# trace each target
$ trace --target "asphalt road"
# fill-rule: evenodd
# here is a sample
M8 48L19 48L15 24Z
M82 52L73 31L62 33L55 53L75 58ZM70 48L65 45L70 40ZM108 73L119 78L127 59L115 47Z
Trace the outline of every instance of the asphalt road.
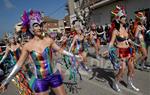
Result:
M95 65L95 67L93 67L93 72L89 74L87 72L80 70L80 71L83 76L82 75L83 80L80 81L79 79L78 84L74 84L68 80L66 78L64 81L65 88L67 92L68 95L150 95L150 72L145 71L135 70L135 76L134 83L136 87L140 88L140 91L138 92L136 92L132 90L127 88L126 85L127 80L126 75L124 76L123 81L119 84L121 89L121 92L119 93L116 92L111 88L112 84L112 80L114 79L114 75L113 71L112 66L109 62L109 61L104 59L101 61L96 60L95 58L89 57L88 56L88 60L90 64L91 65ZM15 87L11 82L6 92L0 95L18 95L17 89ZM146 61L150 62L150 58L148 58L148 60ZM148 57L150 57L150 53L149 53ZM150 47L149 50L150 51Z

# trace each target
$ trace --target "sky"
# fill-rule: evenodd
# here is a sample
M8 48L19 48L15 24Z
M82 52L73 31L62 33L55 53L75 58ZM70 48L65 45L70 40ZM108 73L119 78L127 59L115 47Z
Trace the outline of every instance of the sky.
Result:
M41 11L45 12L44 13L44 15L57 19L63 19L63 18L67 13L67 11L65 9L65 5L67 4L67 0L0 0L0 38L1 38L4 32L13 32L14 30L14 26L16 23L21 21L21 19L20 18L23 13L24 10L28 10L27 11L31 9Z

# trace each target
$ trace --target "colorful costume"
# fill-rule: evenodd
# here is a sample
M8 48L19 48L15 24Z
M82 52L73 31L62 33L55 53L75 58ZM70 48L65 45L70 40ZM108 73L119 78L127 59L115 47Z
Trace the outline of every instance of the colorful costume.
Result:
M21 53L21 50L18 48L14 51L13 52L10 48L10 52L11 60L12 65L15 65L19 58Z
M35 66L35 78L31 79L30 84L31 88L32 86L32 90L33 90L37 93L45 91L47 91L49 88L50 87L54 88L59 86L62 85L62 79L60 74L58 72L57 74L53 73L53 69L51 68L53 68L52 64L51 59L52 56L51 51L49 47L46 47L42 53L39 53L35 51L30 52L30 54L32 58L33 62ZM26 26L30 26L31 31L32 30L34 22L35 23L36 23L40 25L41 25L42 21L42 17L40 12L31 10L31 11L27 13L25 10L24 13L22 17L23 25Z
M126 58L126 57L130 56L130 48L124 48L110 47L109 50L109 54L110 56L109 57L113 65L115 70L121 69L120 68L120 66L121 62L120 62L122 58ZM116 28L118 32L120 28L118 20L120 17L126 16L125 11L123 7L116 6L116 10L115 8L111 13L112 13L115 20L114 20L112 24L111 31L112 31ZM118 34L116 37L116 41L119 42L126 42L127 45L128 43L128 38L119 36Z
M32 58L35 65L35 75L36 79L33 85L35 87L31 87L35 90L35 92L39 93L40 92L47 91L49 88L50 87L54 88L59 86L62 85L62 79L60 74L58 73L54 74L56 73L53 73L52 65L50 57L51 55L49 47L46 47L42 53L39 53L35 51L30 52Z
M76 54L80 54L84 51L87 52L88 51L85 43L84 44L84 40L81 40L77 39L75 45L76 45L75 48L74 53Z
M26 95L31 93L31 91L28 84L28 80L26 78L25 74L23 70L20 70L15 77L13 82L14 82L18 89L20 93L21 94ZM19 59L19 58L21 54L21 52L20 48L18 48L14 51L10 49L11 63L13 63L13 65L15 65Z
M126 38L125 35L120 35L116 33L116 37L115 40L117 43L115 44L122 43L127 47L122 47L121 45L115 48L112 48L112 42L109 47L109 51L110 59L114 67L114 69L118 69L119 71L116 77L115 78L114 82L112 87L114 87L112 88L118 92L120 92L121 91L118 84L123 75L124 67L125 64L126 66L126 64L130 65L134 63L132 63L130 64L129 61L131 57L132 59L131 54L133 53L133 49L132 48L131 49L129 44L128 42L130 41L127 36ZM116 15L115 16L116 22L113 22L116 24L114 24L116 29L119 33L120 29L120 24L124 24L125 25L125 23L119 23L119 22L123 17L125 21L126 14L125 16L125 11L123 7L122 8L118 6L116 6L116 9L112 11L112 14ZM134 73L129 71L134 69L133 68L131 69L128 65L128 73L132 73L130 74L128 74L127 78L128 86L129 86L136 91L139 91L139 89L134 86L132 80L133 74ZM124 25L123 27L126 28ZM112 31L115 32L116 32L116 31ZM121 65L123 64L124 64L124 65Z
M121 63L120 62L122 58L126 58L131 56L133 52L133 49L129 47L127 48L123 48L111 47L109 51L109 53L110 57L109 57L113 65L115 70L116 70L120 69L120 65ZM127 41L129 39L125 37L124 39L124 37L116 36L116 41L119 42Z

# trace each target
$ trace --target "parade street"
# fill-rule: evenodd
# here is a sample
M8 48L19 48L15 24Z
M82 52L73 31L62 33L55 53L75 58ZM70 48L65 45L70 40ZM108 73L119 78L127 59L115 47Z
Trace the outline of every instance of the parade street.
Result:
M84 80L79 80L79 77L78 79L78 83L77 85L69 81L67 76L65 77L66 79L64 80L65 88L68 94L69 95L150 95L150 73L149 71L145 71L135 70L135 78L134 80L135 86L139 88L141 90L138 92L134 92L136 91L127 88L127 79L125 75L123 79L120 83L121 92L117 92L112 89L112 80L114 79L114 75L112 67L109 61L104 61L103 60L103 64L99 65L97 64L100 64L99 61L94 58L90 57L88 57L88 61L94 63L90 63L93 65L94 64L96 65L91 68L93 68L93 72L89 74L87 72L80 70L80 71L82 75L82 79ZM19 95L16 88L15 87L11 82L6 92L0 95ZM148 59L148 62L150 62L150 59ZM105 66L104 63L104 62L105 62ZM92 52L92 49L91 50Z

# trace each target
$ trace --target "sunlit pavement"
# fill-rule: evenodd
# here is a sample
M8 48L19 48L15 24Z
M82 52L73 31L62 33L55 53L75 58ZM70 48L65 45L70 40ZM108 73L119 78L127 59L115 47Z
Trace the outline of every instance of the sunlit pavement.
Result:
M81 75L82 73L82 79L84 80L79 80L79 77L78 80L78 84L71 83L73 82L68 80L67 81L68 77L64 80L65 89L66 89L68 95L150 95L150 72L145 71L135 70L135 77L134 82L135 86L139 88L141 90L138 92L136 92L132 90L127 88L126 85L127 80L126 76L124 76L123 81L119 84L121 89L121 92L116 92L111 88L111 84L114 77L112 67L109 61L104 61L100 62L91 57L88 57L88 61L91 62L92 65L96 64L96 66L92 68L93 70L93 72L89 74L86 72L82 70L80 70ZM0 95L18 95L17 89L14 87L12 83L10 83L6 92ZM150 59L148 59L148 62L150 62ZM67 72L66 74L68 75ZM150 54L149 55L150 57Z

